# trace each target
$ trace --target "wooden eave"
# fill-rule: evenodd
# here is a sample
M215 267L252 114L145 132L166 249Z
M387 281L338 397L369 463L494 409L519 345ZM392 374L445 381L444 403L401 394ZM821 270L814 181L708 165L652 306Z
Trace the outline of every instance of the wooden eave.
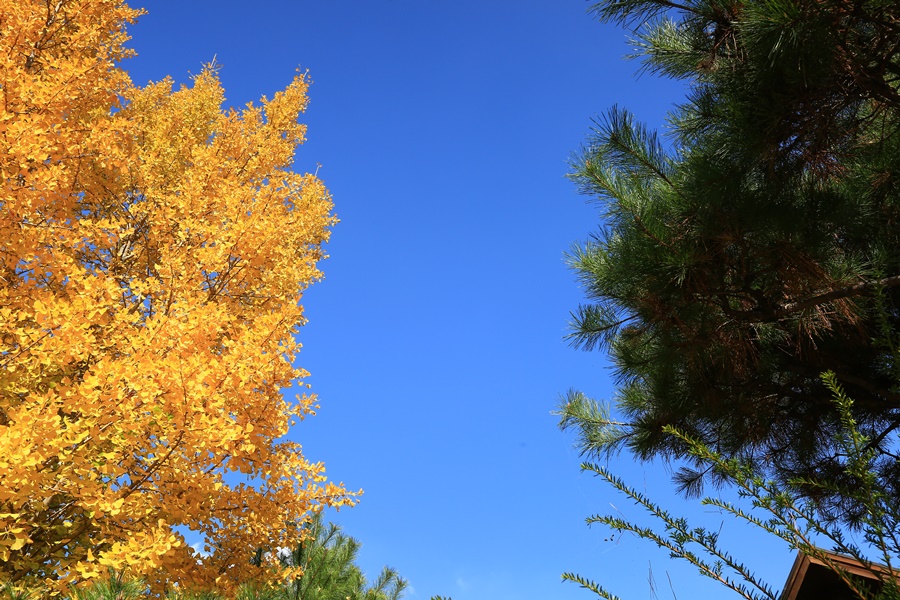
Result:
M811 571L820 573L827 573L829 577L837 578L837 587L831 587L834 599L855 598L847 584L840 580L840 575L836 572L841 571L847 574L857 576L876 585L881 581L877 573L888 575L890 571L887 567L874 563L868 566L851 557L825 551L819 551L820 557L809 556L801 552L798 553L784 587L780 600L802 600L801 591L806 583Z

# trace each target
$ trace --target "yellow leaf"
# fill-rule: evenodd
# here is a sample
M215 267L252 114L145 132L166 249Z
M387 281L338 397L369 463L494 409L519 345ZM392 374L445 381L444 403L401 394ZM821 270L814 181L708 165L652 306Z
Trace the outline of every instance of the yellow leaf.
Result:
M19 550L25 546L25 544L31 541L27 535L25 536L17 536L13 542L9 547L12 551Z
M140 14L118 0L31 2L0 0L0 62L5 80L0 118L0 232L0 355L5 359L0 375L0 412L7 424L0 430L0 525L0 580L49 576L55 593L63 590L67 579L94 576L96 566L129 567L138 577L164 567L171 580L210 581L223 572L224 587L257 574L248 561L221 562L287 534L285 523L302 523L310 508L353 503L353 494L327 482L320 465L306 461L299 446L281 441L294 418L313 414L314 396L289 402L280 392L306 373L292 364L299 347L296 330L305 322L299 293L322 276L317 267L335 220L329 192L316 176L291 172L295 150L306 134L298 120L307 104L308 78L299 75L272 98L238 111L223 111L224 93L215 67L205 68L189 85L175 90L170 79L138 88L127 75L126 25ZM199 532L215 522L216 553L199 564L183 549L184 540L170 522ZM228 487L221 478L234 468L246 472L261 485Z

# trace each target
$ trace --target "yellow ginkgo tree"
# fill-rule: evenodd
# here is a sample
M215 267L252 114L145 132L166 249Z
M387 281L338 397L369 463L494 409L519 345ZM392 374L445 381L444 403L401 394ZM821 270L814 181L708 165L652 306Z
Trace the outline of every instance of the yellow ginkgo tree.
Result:
M127 56L125 26L140 14L118 0L0 0L0 421L0 581L59 589L113 569L125 569L158 584L227 586L255 574L249 559L255 548L288 546L311 509L354 502L344 487L325 481L322 464L305 461L298 445L284 440L290 424L313 410L313 396L286 401L280 391L306 373L293 366L297 329L304 321L299 299L304 287L321 276L316 266L334 220L330 195L316 176L291 172L292 158L306 131L297 121L307 102L307 79L301 75L275 97L240 111L226 111L215 68L207 68L188 86L174 91L171 81L136 88L120 65ZM210 555L201 559L181 537L189 529L205 542Z

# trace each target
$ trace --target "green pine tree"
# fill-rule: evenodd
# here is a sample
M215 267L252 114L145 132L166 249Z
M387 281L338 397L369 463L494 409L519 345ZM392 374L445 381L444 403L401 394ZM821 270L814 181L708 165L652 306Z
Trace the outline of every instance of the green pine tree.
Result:
M385 567L373 582L369 583L356 562L360 544L355 538L345 535L338 526L332 523L325 523L321 513L317 513L305 527L308 537L296 545L292 550L279 550L278 557L285 566L302 567L303 575L283 585L277 597L286 600L400 600L409 583L393 569Z
M293 549L257 550L251 558L251 562L262 568L302 567L302 575L285 581L280 585L265 585L255 581L247 581L240 586L234 595L235 600L401 600L408 587L408 581L404 579L393 568L385 567L371 583L356 562L361 544L358 540L343 533L339 525L325 522L320 512L316 514L303 527L304 537ZM134 600L151 596L149 589L144 582L123 572L110 571L106 578L74 590L70 600ZM171 587L166 597L170 600L224 600L225 596L217 590L195 590L177 585ZM4 599L4 592L9 600L30 600L37 596L10 585L0 588L0 600Z
M687 81L689 96L671 115L671 139L665 144L624 109L614 108L598 121L586 145L573 162L572 179L603 208L603 224L591 238L571 251L570 260L590 301L573 312L571 342L586 349L601 347L610 351L618 379L617 404L625 425L604 432L610 445L623 444L640 456L689 456L684 441L663 433L669 425L729 456L772 466L777 477L844 478L833 436L840 430L840 417L818 375L829 370L854 399L854 416L876 452L875 470L886 482L900 479L896 448L900 409L893 353L900 327L900 2L881 0L604 0L591 8L600 19L635 27L636 49L647 71ZM677 475L683 490L698 493L705 470L687 467ZM860 514L834 495L820 499L831 502L835 514L856 518ZM824 493L811 485L811 496Z
M725 457L702 442L671 426L664 427L664 434L680 441L695 461L730 484L739 497L734 503L719 496L703 498L702 504L716 509L734 520L762 530L786 543L790 547L819 560L836 574L853 597L865 600L900 600L900 584L896 577L900 563L900 508L892 482L885 481L875 470L878 454L853 417L853 402L841 387L833 373L826 373L821 379L839 416L840 425L833 441L841 454L836 466L855 484L848 487L830 481L795 479L780 482L767 478L763 469L750 461ZM599 477L653 517L657 526L641 526L619 514L590 516L588 524L602 524L617 532L634 534L669 552L671 558L688 562L701 574L718 582L747 600L777 600L783 596L762 580L733 552L720 544L718 532L694 525L686 519L674 515L653 500L631 487L604 466L590 460L582 463L582 469ZM607 407L582 397L561 405L559 413L561 428L576 430L578 448L591 459L607 453L610 418ZM828 495L841 497L862 508L857 522L860 544L846 534L842 524L832 522L822 511L821 504L807 497L810 485L821 488ZM562 578L576 583L607 600L620 600L599 583L574 573L565 573ZM823 547L856 560L869 575L866 581L846 571ZM835 591L835 597L847 597L841 592Z

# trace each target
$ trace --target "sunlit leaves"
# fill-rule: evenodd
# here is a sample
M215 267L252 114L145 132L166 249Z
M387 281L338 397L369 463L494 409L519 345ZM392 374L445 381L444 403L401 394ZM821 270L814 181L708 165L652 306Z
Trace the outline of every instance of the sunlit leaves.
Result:
M305 460L298 445L282 440L292 419L311 412L315 397L287 401L279 391L307 373L292 365L298 348L295 331L304 321L299 294L321 275L316 266L334 220L329 193L315 176L291 172L294 153L306 130L297 120L306 103L307 79L301 75L270 101L238 111L222 110L223 92L213 65L194 78L192 85L175 90L170 80L135 88L117 61L126 57L124 25L139 14L116 0L72 0L46 3L4 0L0 21L0 145L0 446L0 579L54 587L125 568L159 586L161 573L186 585L229 584L250 576L249 549L287 544L309 508L352 502L343 487L326 482L322 465ZM212 553L201 560L174 527L186 527L204 537ZM244 484L236 485L229 473L243 473Z

